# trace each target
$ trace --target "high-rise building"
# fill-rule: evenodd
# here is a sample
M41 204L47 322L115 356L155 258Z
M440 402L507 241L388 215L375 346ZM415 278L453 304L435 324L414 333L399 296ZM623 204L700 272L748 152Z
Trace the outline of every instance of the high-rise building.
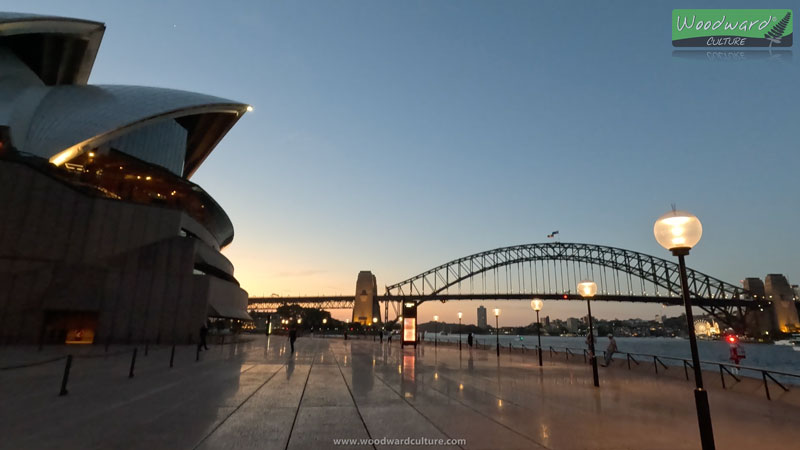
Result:
M59 17L0 12L0 256L0 332L0 342L31 343L152 342L168 343L197 341L201 328L210 317L251 320L247 312L248 297L233 275L233 264L219 251L233 241L233 224L219 204L190 178L234 124L250 109L247 104L192 92L148 87L87 84L106 27L103 23ZM205 59L198 67L214 63Z
M579 329L581 322L579 319L575 318L568 318L566 322L566 327L569 332L573 333L577 333Z
M479 328L486 329L487 327L487 311L485 307L481 305L477 309L477 324Z

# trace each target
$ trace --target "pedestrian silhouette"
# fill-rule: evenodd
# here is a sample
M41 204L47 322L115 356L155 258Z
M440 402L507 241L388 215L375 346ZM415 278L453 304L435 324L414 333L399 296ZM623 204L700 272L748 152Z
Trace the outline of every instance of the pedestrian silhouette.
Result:
M470 332L468 335L467 341L470 348L473 347L474 338L472 333Z
M608 334L609 342L606 352L605 357L605 362L604 366L608 367L613 360L613 355L617 350L617 344L612 334Z
M206 350L208 350L207 344L207 340L208 328L205 323L200 327L199 335L200 339L200 341L198 344L198 351L202 348Z
M297 338L297 330L296 326L292 326L292 328L290 328L289 335L290 344L291 348L291 353L293 354L295 350L295 342Z

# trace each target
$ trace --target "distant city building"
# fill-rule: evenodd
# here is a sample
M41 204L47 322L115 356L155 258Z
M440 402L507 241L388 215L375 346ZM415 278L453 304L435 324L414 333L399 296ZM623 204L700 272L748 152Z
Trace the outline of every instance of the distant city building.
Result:
M550 320L549 316L545 316L544 321L544 325L545 327L549 327L550 325Z
M87 84L105 29L105 24L86 20L0 12L0 219L0 321L0 343L67 343L118 342L183 343L195 341L209 317L251 320L247 312L248 297L233 275L233 264L219 251L234 240L233 224L220 206L204 189L188 180L249 107L243 103L185 91L149 87ZM208 59L198 63L201 68L215 63Z
M569 332L573 333L577 333L580 327L581 323L580 319L574 318L568 318L566 322L566 327Z
M477 309L477 324L479 328L486 329L487 327L487 311L485 307L480 305Z

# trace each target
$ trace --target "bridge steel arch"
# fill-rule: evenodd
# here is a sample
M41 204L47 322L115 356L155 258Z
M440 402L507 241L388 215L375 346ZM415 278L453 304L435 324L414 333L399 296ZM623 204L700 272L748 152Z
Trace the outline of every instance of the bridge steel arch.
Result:
M474 279L482 277L484 293L488 290L485 285L487 273L495 285L495 293L499 293L501 284L505 284L507 290L517 290L518 294L573 294L580 279L593 279L598 285L597 299L631 298L635 287L640 288L641 297L682 297L678 263L647 254L608 246L579 243L547 242L503 247L466 256L438 266L406 280L387 286L383 300L402 300L412 298L420 300L453 299L463 294L464 283L469 282L466 298L475 298ZM768 303L742 288L693 269L687 268L689 291L696 305L722 322L738 329L743 329L744 308L763 306ZM504 283L498 282L501 268L504 272ZM541 288L538 282L539 271L542 276ZM633 285L633 277L639 280L638 286ZM546 271L547 282L543 279ZM512 271L516 266L516 276Z

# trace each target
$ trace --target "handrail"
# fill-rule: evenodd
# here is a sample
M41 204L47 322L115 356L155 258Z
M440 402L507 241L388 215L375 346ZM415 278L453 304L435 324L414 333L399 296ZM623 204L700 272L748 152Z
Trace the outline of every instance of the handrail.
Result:
M745 370L760 373L763 383L767 399L771 401L771 396L768 384L768 380L770 380L779 386L785 393L791 390L772 375L792 377L800 379L800 374L780 371L717 361L712 361L700 360L701 364L718 366L721 376L722 385L723 389L728 389L724 379L724 372L726 372L738 382L742 380L735 371ZM659 363L666 371L668 367L662 360L666 360L681 361L683 366L686 380L689 380L688 368L694 368L690 359L677 357L651 354L628 352L614 352L624 354L627 361L629 371L632 368L630 362L633 361L636 365L640 365L634 356L652 358L654 366L655 373L658 374L658 367ZM568 347L563 347L567 360L574 348ZM558 353L558 349L550 345L550 354ZM586 361L588 349L583 348L584 360Z

